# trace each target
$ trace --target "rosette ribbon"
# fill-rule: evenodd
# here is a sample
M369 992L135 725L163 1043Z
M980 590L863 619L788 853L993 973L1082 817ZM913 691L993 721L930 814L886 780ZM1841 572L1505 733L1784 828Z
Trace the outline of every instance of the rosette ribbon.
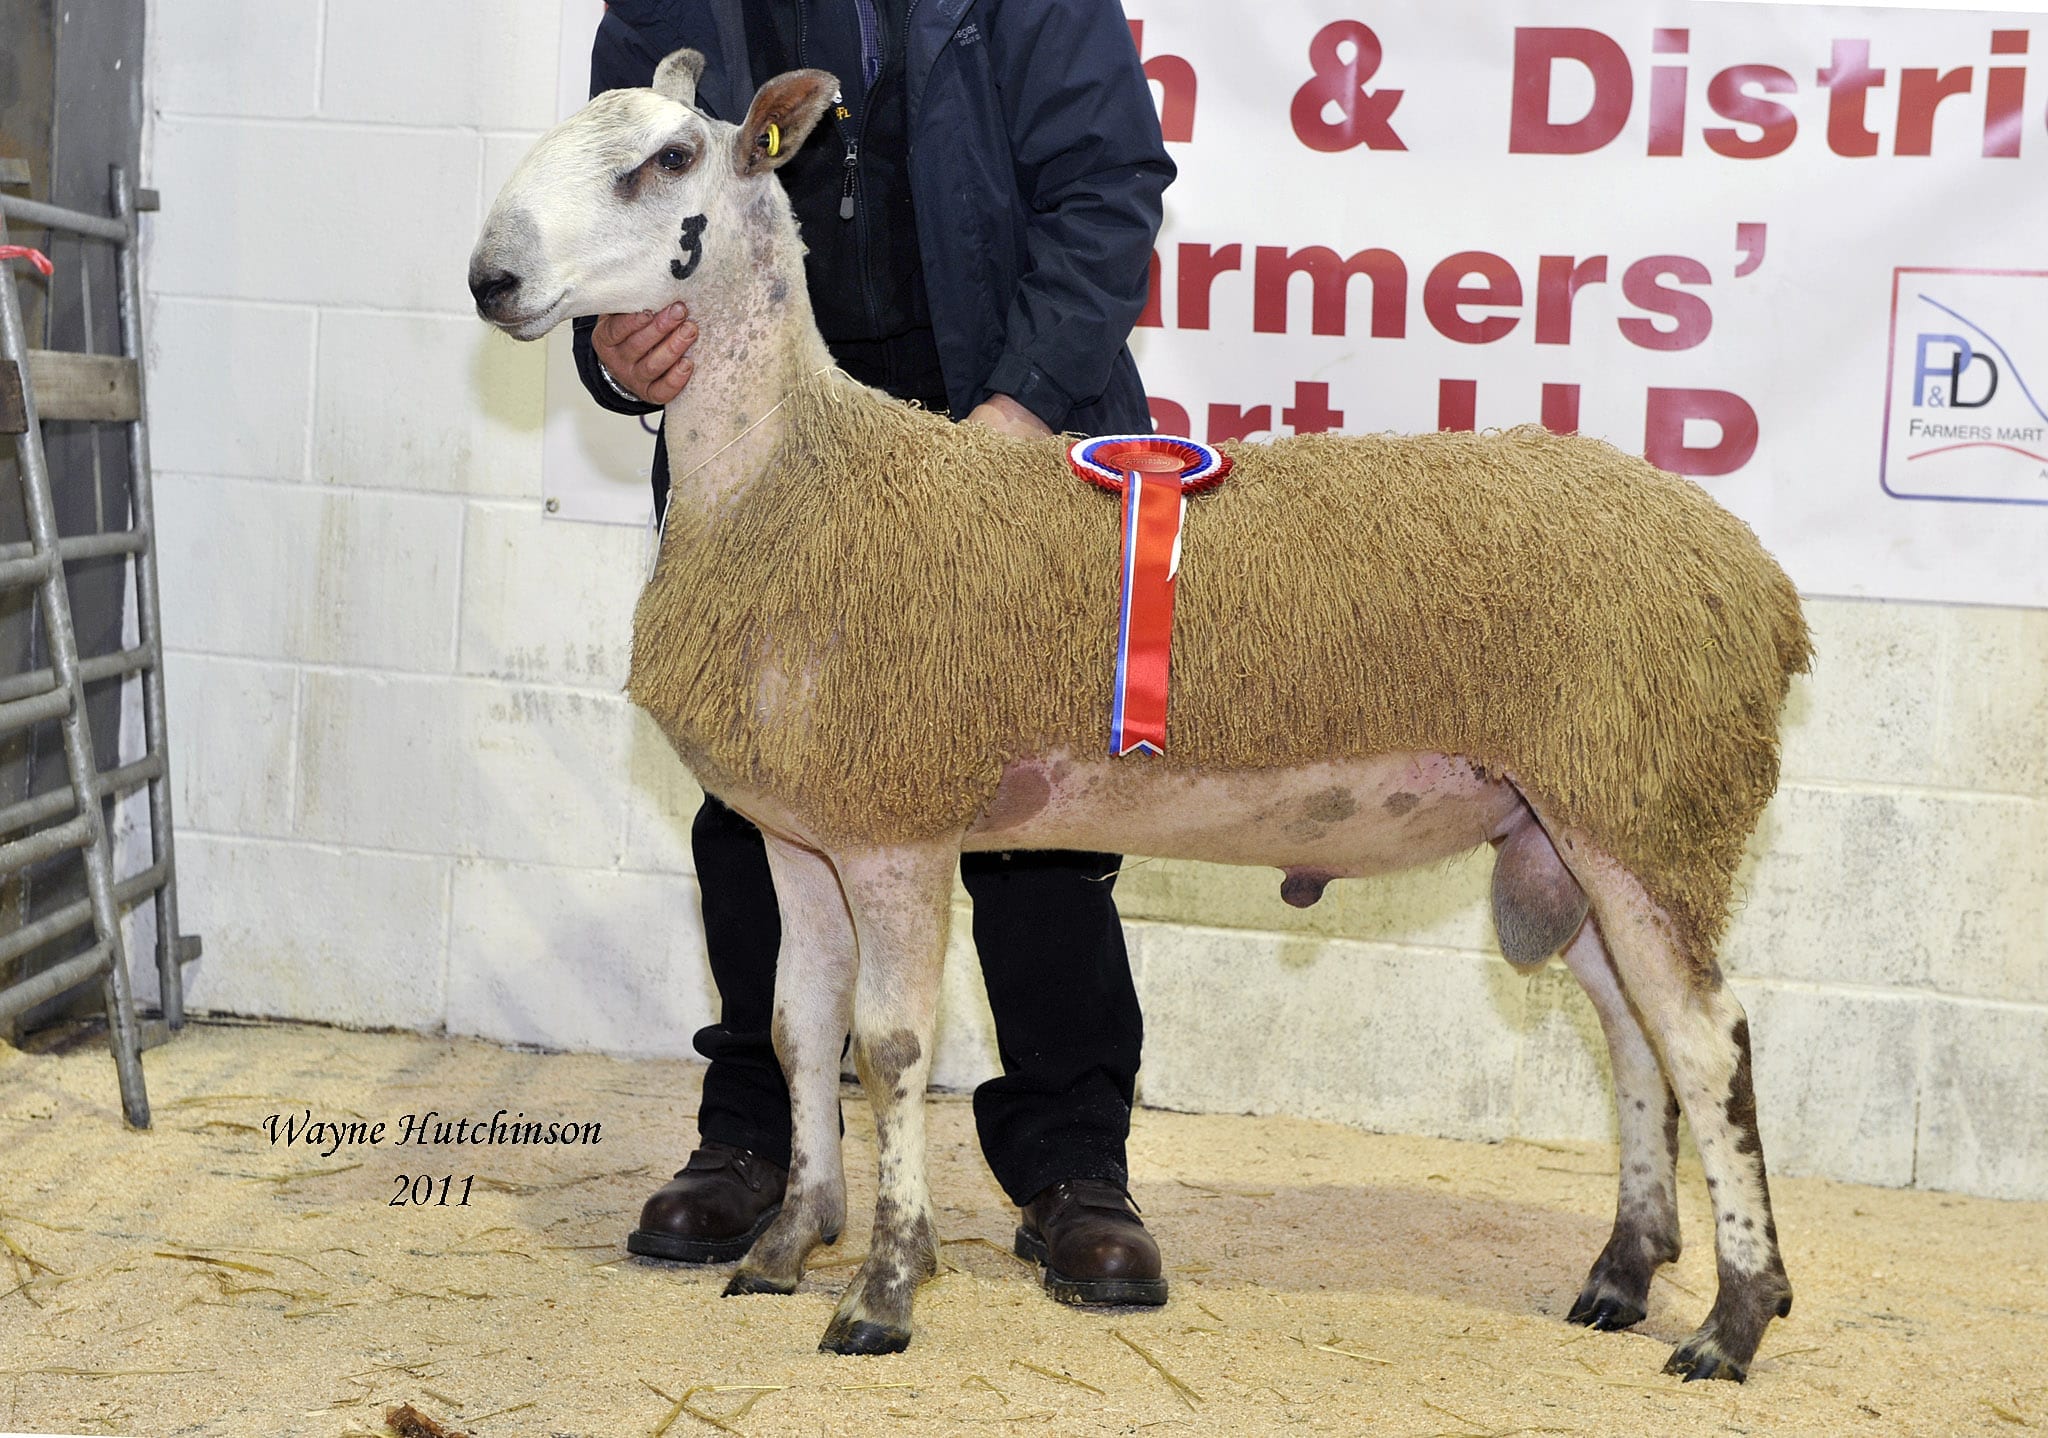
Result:
M1165 747L1174 597L1187 497L1222 482L1233 462L1214 449L1185 437L1149 435L1104 437L1076 442L1068 456L1077 475L1122 497L1121 587L1111 708L1110 752L1119 758L1136 750L1161 755Z

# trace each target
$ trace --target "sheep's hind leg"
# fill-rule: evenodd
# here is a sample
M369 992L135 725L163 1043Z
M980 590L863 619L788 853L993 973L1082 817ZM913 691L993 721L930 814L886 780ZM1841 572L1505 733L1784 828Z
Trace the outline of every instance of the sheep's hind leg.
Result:
M767 853L781 920L772 1037L791 1094L792 1158L782 1210L747 1252L724 1291L727 1295L794 1292L806 1259L816 1246L836 1241L845 1220L845 1188L837 1096L840 1052L848 1027L856 962L854 927L837 876L825 856L766 835Z
M1704 1325L1674 1351L1664 1370L1692 1380L1719 1377L1742 1381L1771 1318L1789 1313L1792 1295L1778 1246L1756 1118L1747 1017L1711 961L1690 963L1666 915L1651 902L1634 877L1581 842L1567 844L1564 852L1593 898L1594 916L1625 990L1659 1050L1685 1116L1693 1129L1714 1209L1719 1292Z
M917 1286L937 1271L938 1243L926 1178L924 1111L953 873L958 863L958 848L918 847L839 857L839 870L857 932L860 961L855 991L853 1057L874 1112L879 1150L877 1203L867 1258L846 1289L822 1339L820 1350L848 1354L901 1352L910 1342L912 1301Z
M1586 922L1565 950L1565 962L1593 1002L1610 1050L1618 1118L1619 1150L1619 1192L1614 1229L1567 1316L1568 1321L1602 1330L1626 1329L1645 1317L1648 1293L1656 1268L1679 1257L1681 1246L1675 1194L1676 1145L1679 1110L1655 1051L1630 1008L1595 924Z

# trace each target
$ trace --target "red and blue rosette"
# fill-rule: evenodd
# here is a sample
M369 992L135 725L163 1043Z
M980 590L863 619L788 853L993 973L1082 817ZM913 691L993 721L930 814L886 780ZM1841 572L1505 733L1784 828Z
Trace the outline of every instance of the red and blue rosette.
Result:
M1105 436L1077 442L1068 452L1077 475L1123 498L1121 588L1111 720L1110 751L1120 757L1138 749L1156 755L1164 753L1174 592L1186 498L1223 482L1233 462L1211 447L1181 436Z

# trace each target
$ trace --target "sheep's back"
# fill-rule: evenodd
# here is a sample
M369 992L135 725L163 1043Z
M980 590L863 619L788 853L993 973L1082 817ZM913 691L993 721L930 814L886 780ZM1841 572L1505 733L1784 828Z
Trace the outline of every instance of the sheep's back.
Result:
M1237 467L1223 487L1189 502L1176 600L1167 757L1126 761L1237 770L1415 749L1456 754L1512 777L1549 817L1586 830L1639 875L1705 951L1719 932L1740 847L1777 782L1777 718L1790 672L1805 665L1806 636L1790 584L1745 526L1697 488L1602 443L1528 428L1497 435L1309 436L1229 448ZM783 460L742 505L671 537L637 619L633 691L700 767L769 790L835 838L887 839L942 833L974 818L1010 757L1105 746L1119 575L1118 501L1072 476L1061 441L1019 441L908 410L841 382L799 394Z

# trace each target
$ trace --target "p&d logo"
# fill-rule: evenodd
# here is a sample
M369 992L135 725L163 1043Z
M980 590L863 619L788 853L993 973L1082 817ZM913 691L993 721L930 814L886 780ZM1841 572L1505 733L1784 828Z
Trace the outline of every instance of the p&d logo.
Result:
M1895 268L1880 483L1887 494L1900 499L2048 505L2048 326L2048 272Z

